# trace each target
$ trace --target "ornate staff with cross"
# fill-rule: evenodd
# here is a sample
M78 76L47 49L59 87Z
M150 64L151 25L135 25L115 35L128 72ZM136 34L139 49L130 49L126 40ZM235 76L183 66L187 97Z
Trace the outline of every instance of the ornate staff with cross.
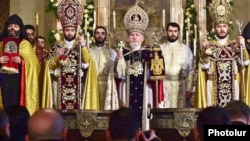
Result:
M242 70L242 88L241 86L243 94L243 98L244 102L246 101L245 86L245 81L244 76L245 78L244 73L244 66L243 51L243 47L241 43L240 46L240 51L241 55L240 53L241 60ZM238 28L238 33L240 37L242 35L242 31L241 28L243 24L243 21L241 19L237 19L236 22L236 24Z

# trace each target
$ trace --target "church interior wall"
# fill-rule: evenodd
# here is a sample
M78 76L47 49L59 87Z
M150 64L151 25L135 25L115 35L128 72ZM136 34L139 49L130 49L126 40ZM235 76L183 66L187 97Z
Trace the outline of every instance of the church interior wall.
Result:
M56 28L56 21L55 16L51 12L49 13L45 12L46 8L48 4L49 0L10 0L10 10L9 14L11 15L15 13L16 13L23 19L24 23L25 24L29 24L36 25L36 21L35 16L36 13L39 13L38 34L47 37L49 31L49 27ZM250 1L248 0L234 0L234 11L235 13L233 19L234 22L237 19L242 19L243 22L242 31L245 26L250 20L250 10L249 5L250 7ZM97 15L98 16L99 14L98 24L99 24L103 21L101 14L102 14L101 9L103 9L103 7L109 7L111 2L115 0L95 0L95 6L99 8ZM238 30L235 24L234 28L233 37L236 37L238 33ZM85 3L85 0L81 0L82 3ZM200 0L194 0L196 3ZM166 10L170 9L171 8L166 8ZM165 0L168 1L170 0Z

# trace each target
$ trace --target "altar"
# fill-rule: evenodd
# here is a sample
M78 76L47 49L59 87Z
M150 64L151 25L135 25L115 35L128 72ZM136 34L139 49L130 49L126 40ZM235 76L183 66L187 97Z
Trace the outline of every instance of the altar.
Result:
M80 141L105 141L105 130L107 129L108 125L109 117L112 112L113 111L103 111L83 110L62 110L60 111L59 111L63 117L65 122L65 126L67 127L68 131L67 139L69 140Z
M165 108L161 109L151 109L150 112L153 118L150 121L150 128L155 130L156 134L164 141L193 141L193 137L192 130L196 125L196 119L201 109L191 108ZM105 131L108 126L109 117L112 111L104 111L82 110L62 110L64 111L59 111L65 120L65 124L68 129L68 140L81 141L106 141L105 136Z
M202 109L192 108L163 108L161 109L152 109L151 112L153 116L153 117L150 121L150 128L154 130L155 130L156 134L163 140L161 141L193 141L194 137L192 132L194 127L196 127L196 121L198 114Z

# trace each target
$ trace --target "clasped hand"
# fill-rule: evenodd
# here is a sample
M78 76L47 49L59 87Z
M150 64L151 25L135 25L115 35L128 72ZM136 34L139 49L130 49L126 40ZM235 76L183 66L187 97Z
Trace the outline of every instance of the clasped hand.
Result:
M21 57L19 56L13 56L15 57L11 57L11 61L15 63L20 64L21 62ZM1 56L0 58L0 62L3 64L7 63L8 62L10 58L7 56Z
M84 35L80 35L77 37L79 44L80 42L80 45L84 47L86 45L86 41L84 37Z
M123 52L120 50L118 50L117 53L117 59L121 59L123 56Z
M57 48L57 54L60 56L64 55L64 53L65 53L67 49L63 47L59 47L61 48Z
M241 46L242 44L242 47L245 47L245 41L244 37L240 36L238 36L237 41Z
M202 44L205 51L210 45L209 41L208 41L206 37L204 40L203 38Z

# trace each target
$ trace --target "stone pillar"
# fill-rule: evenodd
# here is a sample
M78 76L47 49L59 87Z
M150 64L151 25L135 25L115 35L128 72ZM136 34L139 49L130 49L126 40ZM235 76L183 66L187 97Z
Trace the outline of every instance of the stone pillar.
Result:
M170 22L175 22L179 24L180 26L180 33L179 38L180 36L180 41L182 41L183 25L184 16L183 13L183 0L170 0Z
M109 25L109 21L110 9L109 11L110 7L110 0L97 0L97 8L98 6L97 10L98 8L97 15L97 25L103 26L107 27L108 30Z
M198 24L199 22L198 27L199 34L200 44L201 42L204 38L206 38L207 31L206 28L207 30L206 21L207 21L206 16L206 1L202 0L195 0L196 4L198 4ZM200 46L201 48L201 43Z
M183 15L183 12L182 15L180 15L181 11L183 11L183 5L182 1L184 0L170 0L170 22L179 22L178 19L179 21L179 16L184 16Z

